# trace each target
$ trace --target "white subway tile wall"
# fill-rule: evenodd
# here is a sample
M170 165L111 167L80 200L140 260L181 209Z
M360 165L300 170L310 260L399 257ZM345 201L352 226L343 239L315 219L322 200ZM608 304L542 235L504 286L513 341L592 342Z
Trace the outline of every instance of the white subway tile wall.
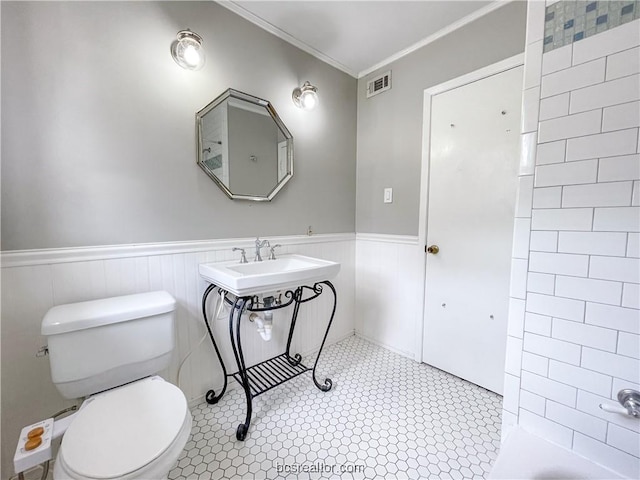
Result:
M552 19L539 8L528 8L526 59L537 59L530 72L525 61L527 104L531 111L538 111L538 141L534 175L521 176L520 183L534 187L520 191L518 217L531 219L528 257L524 257L524 224L517 225L514 235L519 247L514 249L513 292L508 333L511 337L522 336L522 356L515 351L521 343L510 337L508 371L511 386L519 378L520 392L505 389L506 428L514 423L631 478L640 478L640 421L605 412L598 406L603 403L615 405L618 390L640 387L640 166L640 19L619 21L611 16L619 3L626 13L638 8L638 2L627 2L635 7L625 7L624 2L559 2L553 2L555 15L566 15L567 7L577 14L588 7L587 17L609 15L607 27L566 41L549 46L545 29L541 67L538 61L541 22L548 28ZM537 72L541 72L539 105L537 109L531 98ZM560 29L574 29L567 17ZM522 315L523 284L525 289ZM527 272L521 272L526 261Z

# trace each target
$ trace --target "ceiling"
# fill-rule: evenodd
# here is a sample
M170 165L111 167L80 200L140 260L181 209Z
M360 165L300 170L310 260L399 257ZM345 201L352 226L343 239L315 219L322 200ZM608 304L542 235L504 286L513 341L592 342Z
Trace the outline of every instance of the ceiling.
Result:
M278 1L265 0L242 1L236 0L218 2L227 8L317 57L355 77L361 77L380 67L500 6L500 1L437 1L433 0L409 1L400 0L392 1L354 0L348 1L334 0L314 1L300 0Z

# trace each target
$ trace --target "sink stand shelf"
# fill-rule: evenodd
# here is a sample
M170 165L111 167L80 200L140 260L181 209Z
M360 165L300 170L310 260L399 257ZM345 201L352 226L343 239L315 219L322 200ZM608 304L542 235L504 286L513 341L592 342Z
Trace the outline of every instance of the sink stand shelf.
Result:
M237 427L236 438L241 441L245 439L250 425L252 412L252 399L282 384L307 372L312 371L312 379L317 388L326 392L332 388L332 381L326 377L321 384L316 377L316 368L335 315L337 295L334 287L330 281L319 281L310 286L300 286L293 290L284 291L284 302L265 307L260 304L257 296L236 296L213 284L209 285L204 293L202 301L202 310L207 330L224 374L224 384L221 392L217 396L214 390L209 390L206 395L206 401L210 404L216 404L222 397L227 389L229 377L233 377L242 387L246 396L247 410L245 422ZM261 312L285 308L293 304L293 312L285 352L247 368L243 353L240 332L242 315L246 312ZM324 290L324 285L333 293L333 306L327 327L319 350L312 368L305 366L299 353L291 355L290 348L301 304L311 301L320 296ZM228 373L212 331L206 312L206 300L213 290L224 295L225 302L230 305L229 322L229 333L232 347L238 370L234 373Z

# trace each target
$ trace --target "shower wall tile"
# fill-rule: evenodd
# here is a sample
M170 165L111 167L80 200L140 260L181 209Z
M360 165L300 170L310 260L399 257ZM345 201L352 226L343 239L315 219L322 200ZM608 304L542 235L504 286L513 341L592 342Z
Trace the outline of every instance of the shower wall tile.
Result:
M600 58L586 64L575 66L546 75L542 76L541 89L541 94L543 98L601 83L605 77L605 68L606 62L605 58Z
M626 333L620 331L618 339L617 352L618 354L639 359L640 357L640 336Z
M577 389L564 384L530 372L522 371L522 389L539 395L571 407L576 404Z
M612 207L608 208L596 208L594 213L593 230L598 231L640 232L640 208L636 207Z
M529 254L530 224L530 218L516 218L514 225L513 250L512 255L513 258L527 259Z
M623 287L623 294L621 306L625 307L632 308L637 310L640 309L640 285L636 284L625 283Z
M640 73L640 47L635 47L607 57L606 79L607 81L635 74Z
M577 162L540 166L536 167L535 180L535 187L543 187L559 185L587 184L594 183L597 177L597 159Z
M521 378L521 385L522 389L532 392L568 406L574 406L576 402L577 389L559 382L554 381L542 376L534 374L523 370Z
M636 128L588 136L569 139L567 140L566 161L571 162L581 160L626 155L636 153L638 138L638 129Z
M618 181L627 180L635 180L640 179L640 155L626 155L626 156L602 158L599 162L598 182Z
M640 258L640 233L628 233L627 246L626 255L627 257Z
M519 421L519 424L532 433L542 437L565 448L571 448L572 430L555 422L549 420L526 410L521 409Z
M638 322L638 313L635 309L587 302L586 307L585 323L609 328L615 331L619 331L640 334L640 322Z
M516 218L530 218L531 214L533 194L533 175L525 175L519 177L515 214Z
M567 186L563 187L562 204L562 208L581 207L604 207L627 206L631 205L632 187L632 182L626 182L596 183L592 184Z
M607 423L602 420L595 419L590 415L581 412L577 410L552 401L547 401L545 415L545 417L551 420L596 439L604 442L607 432Z
M524 91L522 98L521 127L521 133L533 132L537 130L539 108L540 86L535 86L537 87L530 88Z
M603 132L623 129L640 126L640 102L635 102L627 103L606 108L603 111ZM640 85L640 77L638 80Z
M549 359L546 357L530 353L531 352L523 352L522 361L522 367L523 371L527 371L538 375L544 377L548 376L548 371Z
M554 252L558 251L558 231L531 231L530 244L530 250L533 251Z
M539 144L537 150L536 165L543 165L561 163L565 161L566 140L552 142Z
M546 75L561 70L563 70L570 67L572 63L572 53L573 49L572 45L568 45L547 53L543 55L542 64L542 75Z
M601 83L577 90L571 92L570 111L571 114L577 113L609 106L622 104L628 102L633 102L640 99L640 75L637 74Z
M525 54L525 68L523 82L524 88L525 90L533 87L539 86L541 81L542 63L542 39L532 45L532 48L528 49Z
M525 315L525 331L543 336L550 337L551 335L552 318L547 316L527 312ZM545 367L544 376L547 376L548 364L547 360ZM536 274L532 273L529 275L543 275L541 274Z
M625 256L626 249L627 233L599 232L578 232L560 231L558 239L558 252L579 254L613 256Z
M548 142L575 137L588 135L601 132L602 122L602 110L592 110L587 112L555 118L549 120L541 121L538 128L538 137L540 143Z
M521 148L519 170L518 176L529 175L533 175L534 171L537 152L537 131L521 134Z
M534 9L530 9L528 22L535 25L545 21L538 116L538 138L531 215L520 384L518 424L632 479L640 477L640 457L635 446L640 444L640 431L636 421L600 410L600 403L615 405L619 389L639 387L640 369L640 193L640 53L640 21L636 18L639 2L560 1L546 5L545 18L531 18ZM540 48L534 41L528 41L526 50ZM537 52L527 52L526 58L537 58ZM509 363L509 373L516 377L513 363ZM532 94L525 89L529 106Z
M538 188L534 189L533 204L533 208L539 209L544 208L560 208L561 204L562 190L561 186L552 187Z
M530 292L553 295L555 290L555 276L550 274L537 273L533 272L529 272L527 280L527 290Z
M525 390L521 390L520 395L520 407L526 410L536 414L540 416L544 417L546 400L545 398L527 391Z
M546 98L540 101L540 107L539 120L541 121L568 115L569 111L569 103L570 95L568 91L566 93Z
M608 439L607 437L608 444L625 452L637 457L640 456L640 443L637 442L637 431L622 428L616 425L610 425L608 431Z
M630 454L578 432L574 434L573 446L573 450L580 455L591 459L597 463L605 466L609 466L616 471L621 473L638 471L638 457ZM636 432L635 437L638 437Z

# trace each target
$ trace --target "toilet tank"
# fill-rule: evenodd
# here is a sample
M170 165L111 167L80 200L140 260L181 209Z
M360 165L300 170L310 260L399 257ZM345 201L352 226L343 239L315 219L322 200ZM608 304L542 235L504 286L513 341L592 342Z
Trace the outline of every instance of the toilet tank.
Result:
M61 394L66 398L78 398L102 391L157 373L168 367L174 345L174 321L175 299L166 291L158 291L56 306L50 309L42 321L41 334L47 337L52 380Z

